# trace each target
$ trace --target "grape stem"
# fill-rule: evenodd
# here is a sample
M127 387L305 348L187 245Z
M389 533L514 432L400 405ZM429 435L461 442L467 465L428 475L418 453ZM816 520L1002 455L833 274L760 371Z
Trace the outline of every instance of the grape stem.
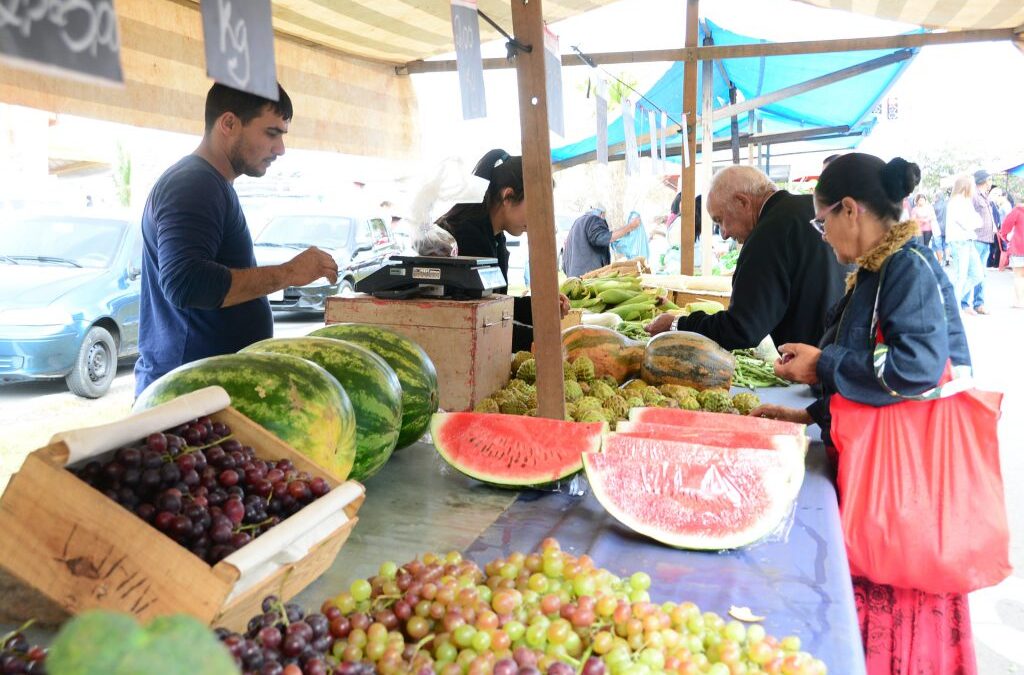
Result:
M184 446L178 457L190 454L213 447L220 444L225 441L234 438L234 434L230 434L220 438L213 442L199 446ZM167 453L162 456L168 462L174 461L178 458Z
M0 645L4 645L12 638L22 633L33 625L37 619L31 618L26 621L18 628L0 637Z

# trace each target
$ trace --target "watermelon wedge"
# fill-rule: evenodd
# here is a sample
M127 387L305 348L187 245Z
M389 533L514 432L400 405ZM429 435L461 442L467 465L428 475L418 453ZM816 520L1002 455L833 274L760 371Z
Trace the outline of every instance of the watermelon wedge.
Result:
M689 427L700 430L717 429L759 431L764 433L790 435L806 435L806 425L772 419L740 415L655 407L641 407L630 409L629 421L636 422Z
M494 486L512 488L539 486L568 477L581 470L583 453L600 451L603 435L607 428L606 423L581 423L504 414L458 412L454 413L434 413L431 422L431 436L436 449L444 460L461 473Z
M725 447L778 448L799 447L806 453L808 445L807 437L802 431L798 434L781 434L742 429L703 429L692 427L641 422L621 421L616 425L616 433L645 438L674 441L680 441Z
M803 478L803 452L750 448L726 448L679 442L641 439L612 435L606 438L605 452L584 454L584 467L595 496L611 515L632 530L673 547L703 550L729 549L751 544L773 531L789 512Z

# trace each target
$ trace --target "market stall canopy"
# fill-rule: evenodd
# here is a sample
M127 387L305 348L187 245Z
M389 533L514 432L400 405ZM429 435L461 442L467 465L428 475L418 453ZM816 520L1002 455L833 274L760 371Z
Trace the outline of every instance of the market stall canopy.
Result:
M1020 177L1024 177L1024 163L1023 163L1006 170L1007 174Z
M871 15L881 18L932 28L959 29L981 29L1014 28L1024 25L1024 3L1017 0L902 0L895 2L886 0L801 0L818 7Z
M278 78L293 99L295 114L287 139L288 146L397 159L418 156L417 104L410 77L396 75L395 65L453 51L448 2L353 0L272 0ZM202 134L204 98L211 81L207 78L199 4L196 0L117 0L115 7L119 20L124 87L106 86L0 65L0 102L157 129L196 134ZM545 4L545 14L552 22L608 3L612 0L554 0ZM480 0L479 8L502 25L512 26L508 0ZM496 38L498 34L482 23L482 39Z
M914 55L915 50L891 51L866 51L784 56L768 58L740 58L723 60L715 70L713 88L716 110L729 105L729 83L734 84L744 100L750 100L849 68L870 62L885 64L838 81L769 103L758 109L756 118L761 121L761 131L749 127L749 114L738 115L740 137L755 133L770 137L763 142L778 143L788 138L795 140L850 138L848 147L852 147L875 123L870 111L880 97L891 87ZM637 107L668 113L671 126L678 129L682 120L684 63L676 62L645 95ZM562 168L591 159L595 154L596 136L552 150L553 163ZM701 33L710 32L716 45L754 44L758 39L733 33L706 21ZM626 137L621 116L608 126L609 156L615 156L614 146L623 144ZM714 127L715 140L727 141L730 133L730 118L716 120ZM639 138L649 134L647 114L636 114L633 121ZM669 139L668 148L678 151L682 137L677 134ZM650 146L642 141L638 145L642 150Z
M454 51L451 27L451 7L449 1L397 0L349 0L342 2L327 0L271 0L275 29L284 33L366 59L388 62L397 65ZM544 17L549 24L610 4L616 0L545 0ZM478 10L508 30L513 26L509 0L478 0ZM481 42L498 39L503 37L485 22L480 21Z

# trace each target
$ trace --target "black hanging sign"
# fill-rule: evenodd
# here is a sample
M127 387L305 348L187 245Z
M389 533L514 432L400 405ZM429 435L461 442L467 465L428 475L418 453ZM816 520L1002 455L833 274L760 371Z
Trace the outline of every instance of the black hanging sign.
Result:
M473 119L487 117L483 74L478 13L476 0L451 0L451 18L460 87L463 119Z
M117 17L112 0L57 0L35 1L1 0L0 5L0 57L11 62L45 72L52 71L119 83L124 82L120 59L120 41Z
M207 75L221 84L275 101L279 100L278 93L270 0L201 0L201 4L207 71Z

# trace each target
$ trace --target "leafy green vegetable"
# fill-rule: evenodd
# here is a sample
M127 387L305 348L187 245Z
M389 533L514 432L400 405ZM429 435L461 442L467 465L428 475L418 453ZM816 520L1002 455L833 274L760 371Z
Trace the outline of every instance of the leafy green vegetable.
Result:
M89 675L100 673L107 675L238 675L238 670L229 653L220 643L209 628L194 618L186 615L160 616L143 629L130 615L106 611L92 611L81 614L63 626L56 638L47 657L47 672L53 675Z

